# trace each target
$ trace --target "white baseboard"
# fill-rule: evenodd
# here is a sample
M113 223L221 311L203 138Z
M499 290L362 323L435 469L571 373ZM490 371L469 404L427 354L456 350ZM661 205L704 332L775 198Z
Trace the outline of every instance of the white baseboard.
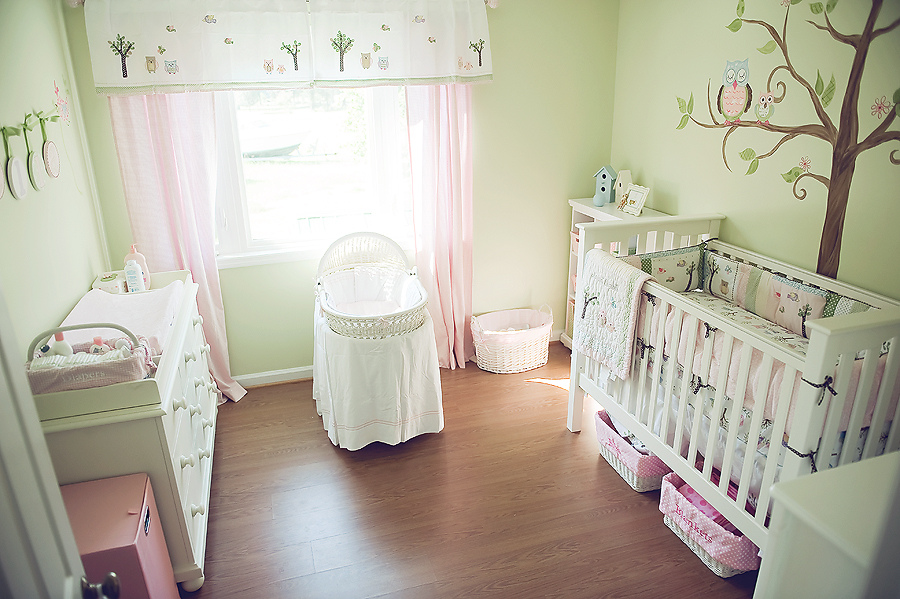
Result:
M277 370L234 376L235 380L244 387L251 387L313 378L313 367L311 366Z

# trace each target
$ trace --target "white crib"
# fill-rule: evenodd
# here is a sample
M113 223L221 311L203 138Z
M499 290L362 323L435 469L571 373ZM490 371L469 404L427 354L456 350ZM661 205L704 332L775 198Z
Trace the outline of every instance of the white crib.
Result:
M900 427L890 425L898 416L897 396L900 343L900 303L715 240L705 246L718 254L878 309L807 321L808 343L801 352L744 326L699 300L700 292L676 292L653 280L643 283L633 349L629 356L631 371L627 378L612 377L608 368L573 344L567 427L579 432L587 393L761 549L765 551L771 484L899 449ZM597 247L617 256L690 246L717 236L721 214L627 222L600 222L581 225L575 315L577 328L585 311L589 282L582 276L590 249ZM747 398L756 392L756 410L728 398ZM761 448L763 429L772 445ZM716 363L726 366L711 374L711 364Z

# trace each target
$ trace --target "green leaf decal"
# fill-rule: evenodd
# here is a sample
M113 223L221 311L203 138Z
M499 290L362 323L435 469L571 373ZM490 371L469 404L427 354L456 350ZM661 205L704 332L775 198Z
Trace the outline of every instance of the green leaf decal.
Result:
M900 89L898 89L894 92L893 96L893 100L894 104L900 104Z
M822 79L819 71L817 69L817 77L815 85L815 91L817 95L821 97L824 89L824 83Z
M836 84L835 79L833 74L829 83L825 88L821 96L823 107L827 107L833 99L836 89Z
M769 54L773 52L777 47L777 43L773 40L768 41L764 46L756 49L763 54Z
M781 175L787 183L792 183L797 180L798 177L802 174L802 170L798 167L794 167L789 171Z
M791 0L791 5L799 4L803 0Z
M746 175L750 175L754 173L755 173L758 168L759 164L759 160L755 158L754 158L750 164L750 165L746 174Z
M679 97L676 97L678 104L680 112L683 114L687 112L687 109L685 100Z
M827 4L826 5L826 11L830 13L836 6L838 2L838 0L828 0Z
M745 9L745 4L744 0L739 0L736 10L737 15L739 18L743 16Z
M735 19L732 23L727 26L727 27L730 31L735 32L739 31L741 29L742 23L741 19Z
M691 94L687 105L687 114L692 114L694 104L694 100L692 92ZM900 90L897 91L900 92Z
M742 159L746 161L754 160L757 156L755 151L751 148L748 147L739 154Z
M675 128L678 130L685 128L688 122L689 118L688 114L684 114L681 118L679 125Z
M815 2L810 4L810 9L813 14L820 14L824 11L824 7L822 3L820 2Z

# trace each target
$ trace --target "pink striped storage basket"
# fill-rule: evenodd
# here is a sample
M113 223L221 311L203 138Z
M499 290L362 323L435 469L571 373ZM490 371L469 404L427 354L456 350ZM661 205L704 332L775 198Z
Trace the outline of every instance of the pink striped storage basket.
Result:
M600 453L606 460L635 491L642 492L660 489L664 476L671 471L661 459L652 455L644 455L633 447L630 442L619 435L614 428L609 416L605 410L599 410L595 416L595 422L599 444Z

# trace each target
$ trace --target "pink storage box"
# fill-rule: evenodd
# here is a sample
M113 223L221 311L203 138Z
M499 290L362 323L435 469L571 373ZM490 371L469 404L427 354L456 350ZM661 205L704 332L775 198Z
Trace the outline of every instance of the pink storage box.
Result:
M760 568L759 548L738 531L714 509L703 501L701 497L674 472L663 477L660 501L660 510L664 515L664 522L716 575L725 578ZM696 505L687 497L692 497L701 505Z
M149 478L145 473L117 477L61 486L62 495L87 577L92 582L100 581L109 572L115 572L119 579L122 597L133 599L180 599Z
M595 422L599 444L600 453L606 460L635 491L644 492L660 489L664 476L671 471L661 459L652 455L644 455L633 447L630 442L619 435L614 428L609 416L605 410L599 410L595 416Z

